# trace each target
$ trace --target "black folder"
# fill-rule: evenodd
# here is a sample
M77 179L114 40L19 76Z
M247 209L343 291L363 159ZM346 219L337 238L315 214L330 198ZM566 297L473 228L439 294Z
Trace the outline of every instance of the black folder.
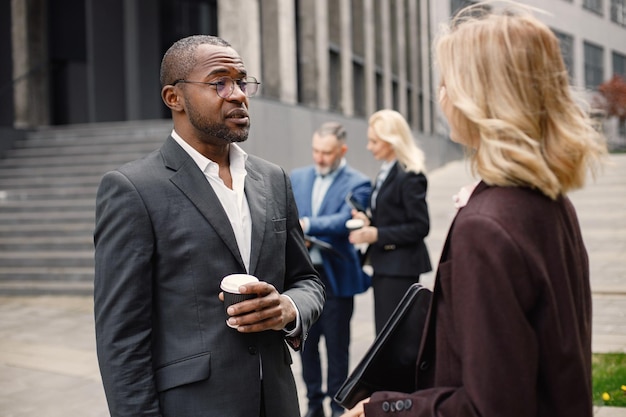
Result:
M410 393L415 391L415 373L418 353L432 295L432 291L415 282L408 290L362 359L334 396L334 400L346 409L352 408L360 401L370 396L374 391L393 391Z

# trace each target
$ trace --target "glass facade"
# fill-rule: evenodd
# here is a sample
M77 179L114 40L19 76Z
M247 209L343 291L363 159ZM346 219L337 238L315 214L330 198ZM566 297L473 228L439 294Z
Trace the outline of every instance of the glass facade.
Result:
M584 42L584 57L585 79L585 87L589 89L596 90L599 85L604 81L604 49L601 47L588 42Z

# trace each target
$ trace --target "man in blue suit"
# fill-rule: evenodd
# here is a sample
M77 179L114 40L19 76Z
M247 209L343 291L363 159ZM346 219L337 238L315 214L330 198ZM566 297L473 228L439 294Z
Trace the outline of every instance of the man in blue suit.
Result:
M370 277L363 272L357 250L348 240L349 231L346 227L346 221L351 219L351 208L345 200L350 192L354 199L363 206L367 205L371 191L371 182L366 175L348 166L344 157L347 150L345 129L340 123L329 122L320 126L313 135L312 146L314 165L294 170L291 175L293 189L302 228L309 241L309 252L314 265L326 286L327 298L322 315L309 331L307 348L301 352L304 381L307 389L308 411L304 417L324 417L323 401L327 395L332 397L348 375L349 363L350 322L354 305L354 296L367 290L371 282ZM327 394L322 390L322 374L319 350L319 340L322 335L325 339L327 355ZM341 407L332 402L333 417L343 414Z

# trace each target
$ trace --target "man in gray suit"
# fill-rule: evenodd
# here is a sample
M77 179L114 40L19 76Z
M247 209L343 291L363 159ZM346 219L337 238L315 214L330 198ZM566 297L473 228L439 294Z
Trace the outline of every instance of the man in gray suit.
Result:
M177 41L166 53L161 64L162 99L171 110L174 129L160 150L106 174L101 181L96 202L95 255L95 316L98 357L109 408L113 417L159 416L164 417L291 417L299 415L296 387L291 369L291 354L286 343L299 350L310 327L320 315L325 299L325 290L309 258L301 230L289 179L281 168L244 152L236 143L246 141L249 129L248 98L255 94L259 83L248 74L239 54L224 40L210 36L194 36ZM243 293L256 294L256 298L233 305L225 314L220 291L220 280L230 273L251 273L261 281L241 287Z

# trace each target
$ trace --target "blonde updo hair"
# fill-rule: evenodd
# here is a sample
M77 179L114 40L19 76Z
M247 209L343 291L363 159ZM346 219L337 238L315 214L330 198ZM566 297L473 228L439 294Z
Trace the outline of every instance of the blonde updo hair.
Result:
M396 157L398 161L406 171L418 173L425 173L425 157L423 151L416 145L409 126L405 119L399 112L388 109L376 111L369 117L369 125L380 139L390 144L394 150Z
M442 31L435 43L435 57L458 130L476 150L470 157L472 169L488 184L503 186L526 186L538 189L552 199L584 185L588 168L594 175L606 151L605 142L601 134L595 130L587 114L574 100L570 89L567 71L562 59L558 40L549 28L520 6L513 12L510 8L502 12L490 11L492 2L481 2L462 10Z

